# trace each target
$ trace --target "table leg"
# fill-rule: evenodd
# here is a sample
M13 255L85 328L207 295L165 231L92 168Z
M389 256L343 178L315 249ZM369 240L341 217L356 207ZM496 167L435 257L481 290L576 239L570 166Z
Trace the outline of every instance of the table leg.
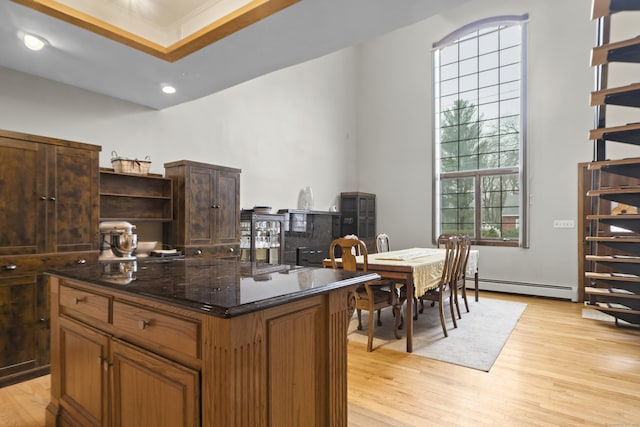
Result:
M413 313L414 285L412 275L409 275L407 282L406 280L407 292L407 297L406 302L407 306L406 313L406 351L410 353L413 351L412 339L413 337Z
M474 276L475 286L475 301L478 302L479 298L479 285L478 272L476 271Z

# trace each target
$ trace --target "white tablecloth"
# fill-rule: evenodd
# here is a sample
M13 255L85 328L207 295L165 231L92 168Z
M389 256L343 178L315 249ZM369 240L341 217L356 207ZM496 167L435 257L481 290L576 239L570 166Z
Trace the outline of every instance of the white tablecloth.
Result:
M415 296L422 296L424 292L437 286L441 277L444 264L445 253L445 249L441 248L413 248L373 254L368 255L368 261L369 265L381 265L412 266ZM470 253L466 271L467 278L473 278L478 268L479 254L478 250L472 249ZM364 260L358 259L358 263Z

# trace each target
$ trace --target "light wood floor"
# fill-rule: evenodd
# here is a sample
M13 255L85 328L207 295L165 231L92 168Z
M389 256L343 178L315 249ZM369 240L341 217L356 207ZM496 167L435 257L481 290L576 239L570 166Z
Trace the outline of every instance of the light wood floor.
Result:
M351 342L349 346L349 427L399 426L472 426L483 425L506 426L577 426L640 427L640 330L617 328L611 323L581 318L582 304L541 298L482 293L480 298L497 298L526 302L528 306L498 359L489 373L410 355L379 349L367 354L365 345ZM44 425L44 410L48 401L49 376L0 389L0 427L40 427Z

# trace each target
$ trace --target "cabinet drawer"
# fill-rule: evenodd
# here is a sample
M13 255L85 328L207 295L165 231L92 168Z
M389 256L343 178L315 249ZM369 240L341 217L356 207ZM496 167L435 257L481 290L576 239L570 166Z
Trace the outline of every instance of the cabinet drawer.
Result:
M183 318L130 304L119 301L114 301L113 310L113 323L116 334L144 342L149 344L168 348L195 358L199 358L200 340L200 326L198 321Z
M61 312L70 316L82 319L90 318L107 323L109 320L109 306L110 298L106 296L71 287L64 285L60 285L60 292L59 303Z
M237 244L210 246L188 246L184 248L184 255L188 257L199 257L197 256L205 257L228 258L237 258L240 254L240 246L238 242Z

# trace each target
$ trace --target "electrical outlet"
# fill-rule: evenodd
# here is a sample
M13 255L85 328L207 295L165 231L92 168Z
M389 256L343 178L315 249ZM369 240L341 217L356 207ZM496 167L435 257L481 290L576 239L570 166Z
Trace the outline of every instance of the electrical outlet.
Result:
M574 228L574 221L572 220L554 220L553 225L554 228Z

